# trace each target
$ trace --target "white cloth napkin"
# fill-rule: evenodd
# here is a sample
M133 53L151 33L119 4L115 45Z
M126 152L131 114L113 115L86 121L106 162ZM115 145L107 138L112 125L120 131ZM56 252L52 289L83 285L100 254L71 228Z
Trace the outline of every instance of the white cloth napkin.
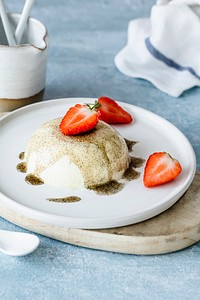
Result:
M172 96L177 97L181 95L186 90L194 86L200 86L200 0L159 0L152 8L150 18L137 19L130 21L128 29L128 41L126 46L115 56L115 63L118 69L123 73L129 76L145 79L149 81L162 91Z

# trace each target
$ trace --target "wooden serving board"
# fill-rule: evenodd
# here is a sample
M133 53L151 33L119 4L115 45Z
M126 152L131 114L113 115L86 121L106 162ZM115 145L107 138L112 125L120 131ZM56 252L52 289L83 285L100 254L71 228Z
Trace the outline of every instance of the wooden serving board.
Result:
M97 230L86 230L69 228L47 225L43 223L19 214L9 209L0 203L0 215L9 221L24 228L51 238L72 244L95 249L133 254L158 254L171 252L179 250L189 246L200 240L200 173L197 173L190 187L180 200L169 209L161 214L148 220L132 225L117 228Z

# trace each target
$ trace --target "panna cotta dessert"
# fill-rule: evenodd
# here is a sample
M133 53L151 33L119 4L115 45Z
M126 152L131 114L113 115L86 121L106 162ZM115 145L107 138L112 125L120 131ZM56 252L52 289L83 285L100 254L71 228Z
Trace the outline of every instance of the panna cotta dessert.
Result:
M75 135L64 135L59 129L62 118L57 118L44 124L34 132L29 141L25 154L25 159L27 170L27 174L32 174L42 179L45 184L52 186L76 189L85 188L93 188L105 184L114 180L120 180L129 166L129 151L126 143L123 137L112 127L108 124L100 120L92 130Z

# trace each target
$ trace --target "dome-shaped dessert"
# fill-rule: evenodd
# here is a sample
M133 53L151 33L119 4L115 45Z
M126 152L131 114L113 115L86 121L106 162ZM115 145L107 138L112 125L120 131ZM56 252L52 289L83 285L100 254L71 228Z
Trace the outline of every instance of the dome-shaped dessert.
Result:
M71 188L92 188L109 182L109 181L121 179L129 164L129 160L128 149L125 141L121 135L112 127L104 122L100 121L92 131L74 136L63 135L58 128L62 118L58 118L47 122L34 132L28 144L25 154L25 158L27 166L27 173L32 173L42 178L45 184L56 186Z

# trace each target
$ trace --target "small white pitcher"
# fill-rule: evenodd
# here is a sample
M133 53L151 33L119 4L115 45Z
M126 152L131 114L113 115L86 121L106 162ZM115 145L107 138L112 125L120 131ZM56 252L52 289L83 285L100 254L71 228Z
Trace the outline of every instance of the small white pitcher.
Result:
M29 18L20 45L12 46L5 45L5 38L2 25L0 28L0 112L10 111L25 105L39 101L43 99L45 85L47 58L47 31L44 25L34 18ZM21 15L16 14L9 14L9 19L14 33Z

